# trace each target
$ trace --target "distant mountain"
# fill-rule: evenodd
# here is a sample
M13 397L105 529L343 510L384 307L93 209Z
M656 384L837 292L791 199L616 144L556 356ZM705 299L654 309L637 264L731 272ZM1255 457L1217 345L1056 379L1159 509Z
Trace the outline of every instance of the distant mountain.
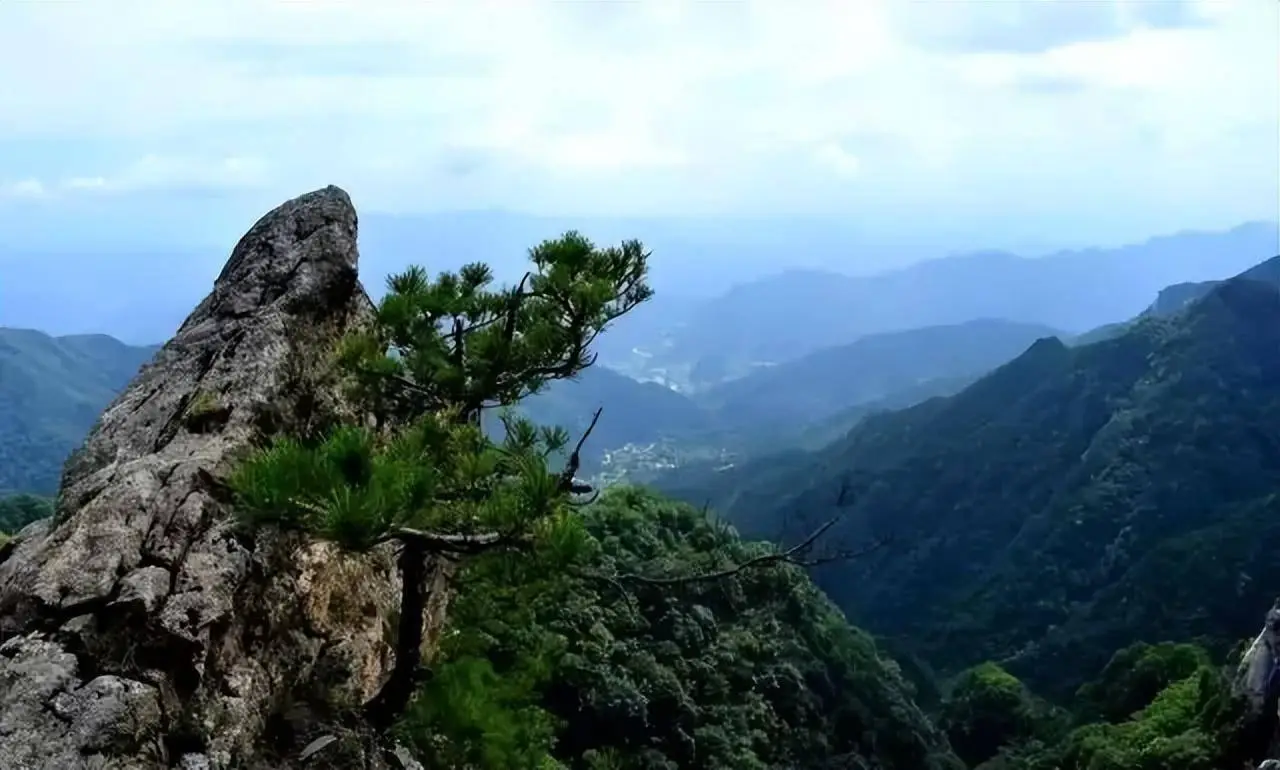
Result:
M651 342L684 310L680 296L704 302L738 283L774 273L780 263L836 269L849 264L850 253L873 255L868 261L875 265L902 265L940 254L957 243L956 236L932 233L926 238L873 237L846 218L772 217L672 217L540 216L493 209L404 214L370 211L360 216L360 271L365 288L374 296L382 294L384 276L416 263L431 269L473 261L489 263L500 281L517 281L524 270L529 247L574 228L603 244L637 237L653 250L651 283L658 292L656 305L625 319L601 341L610 361L614 346L627 353L632 346L619 340L633 328ZM33 207L17 222L0 208L0 276L0 326L31 327L59 334L95 330L132 342L167 338L206 291L247 222L254 220L259 203L250 197L227 201L192 200L175 195L176 200L149 199L144 210L120 211L121 199L68 200L58 208ZM879 241L902 244L889 249L873 245ZM650 319L661 328L651 331Z
M791 427L825 419L856 406L891 398L928 382L978 376L1020 354L1038 338L1063 334L1047 326L992 319L982 319L957 324L870 335L850 344L823 349L722 384L693 396L698 403L717 414L721 425L751 425L761 427Z
M680 473L659 486L698 504L709 501L747 534L793 537L829 517L841 517L830 538L850 545L892 534L892 545L857 561L831 565L818 573L819 584L861 625L950 672L984 660L997 660L1047 693L1067 694L1115 650L1136 640L1207 640L1222 649L1255 631L1255 607L1268 604L1279 581L1280 507L1280 290L1275 282L1241 277L1209 286L1204 295L1169 316L1148 315L1110 339L1074 348L1048 337L957 394L864 419L845 437L817 453L795 452L753 461L696 479ZM1274 261L1251 273L1254 278L1271 274Z
M653 366L690 369L706 359L715 365L703 368L700 388L746 374L762 364L795 359L819 349L846 344L868 334L966 322L975 318L997 318L1044 325L1077 333L1138 314L1162 288L1178 283L1204 281L1239 272L1276 252L1280 229L1275 223L1249 223L1224 232L1175 234L1120 248L1064 252L1037 258L1024 258L1002 252L984 252L927 261L899 270L863 278L818 271L792 271L742 284L717 299L702 304L671 331L663 353L652 361Z
M752 453L836 438L866 413L913 404L917 399L958 389L970 379L1015 355L1037 337L1054 333L1049 328L995 321L977 321L968 324L872 336L845 348L822 351L694 398L653 382L641 382L604 367L589 368L577 380L551 383L545 391L522 402L519 410L540 424L562 426L577 435L586 428L596 407L604 410L583 456L588 470L594 471L605 454L626 446L665 443L712 453L722 448ZM0 452L12 452L0 472L0 490L52 493L64 459L83 437L99 413L154 351L154 347L132 347L106 336L53 337L34 331L2 330L0 338L0 426L7 426L0 441ZM488 428L497 431L497 419L491 416Z
M712 416L685 396L657 383L641 382L603 367L593 367L584 371L577 379L550 383L546 390L521 402L518 411L540 425L557 425L570 431L575 440L588 426L595 410L602 407L601 416L585 450L587 460L597 461L602 453L629 444L646 444L666 439L685 439L706 434L714 428ZM498 431L496 418L490 418L490 430Z
M1164 288L1158 293L1154 302L1150 305L1135 319L1108 324L1080 335L1070 342L1074 344L1086 344L1117 336L1132 324L1145 317L1167 317L1181 311L1191 303L1205 296L1215 287L1221 284L1221 279L1195 282L1182 282ZM1280 255L1253 267L1237 276L1245 279L1256 280L1280 285Z
M1149 311L1158 316L1168 316L1180 311L1192 302L1205 296L1214 288L1224 282L1219 280L1197 282L1184 282L1167 287L1160 292ZM1240 274L1237 278L1253 280L1280 285L1280 255L1253 267Z
M50 336L34 330L0 328L0 495L12 492L51 494L57 490L63 460L79 445L102 411L158 348L154 346L130 346L105 335Z
M933 398L955 395L987 373L990 369L961 375L928 379L906 387L874 400L863 402L824 418L809 423L797 434L794 444L797 448L813 450L823 448L845 435L860 421L872 415L882 412L902 410Z
M688 396L654 383L643 383L601 367L586 370L578 381L550 383L546 391L523 402L520 410L540 423L561 425L574 431L584 430L595 407L604 406L603 416L586 449L589 460L628 444L673 443L717 458L716 448L747 455L789 446L813 446L815 441L834 440L866 414L885 409L906 407L930 396L954 392L992 368L1018 355L1038 338L1059 333L1045 326L981 319L964 324L869 336L851 345L827 349Z

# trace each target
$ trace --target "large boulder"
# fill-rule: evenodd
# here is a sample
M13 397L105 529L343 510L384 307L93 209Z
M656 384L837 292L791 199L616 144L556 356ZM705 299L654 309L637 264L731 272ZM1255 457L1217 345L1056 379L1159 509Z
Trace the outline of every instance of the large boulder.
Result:
M311 432L340 419L356 419L330 362L339 337L371 319L372 307L357 278L357 215L346 192L331 186L287 202L258 221L238 243L209 295L102 416L83 446L66 464L55 517L29 525L0 551L0 769L291 767L308 753L307 767L382 767L386 761L348 717L379 688L393 664L388 617L393 617L400 589L391 553L350 555L296 537L238 531L222 479L244 452L277 430ZM302 750L318 738L326 750Z

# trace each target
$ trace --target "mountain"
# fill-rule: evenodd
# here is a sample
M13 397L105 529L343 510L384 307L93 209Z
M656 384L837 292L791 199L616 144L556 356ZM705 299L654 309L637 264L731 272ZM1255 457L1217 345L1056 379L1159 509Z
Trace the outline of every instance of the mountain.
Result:
M975 377L1019 355L1038 338L1063 334L1046 326L982 318L964 323L869 335L850 344L823 349L695 394L694 400L720 416L721 424L754 426L761 428L791 427L829 418L847 409L893 397L933 381Z
M33 330L0 328L0 494L18 491L50 494L57 489L62 463L70 452L81 442L103 409L155 353L155 346L130 346L106 335L82 335L55 337Z
M628 465L625 474L646 479L651 476L634 462L651 469L701 463L722 464L732 456L758 454L789 446L814 448L837 438L867 413L908 406L933 395L953 393L993 367L1016 356L1036 339L1058 333L1047 327L994 320L981 320L962 324L877 335L762 370L706 391L686 395L652 382L642 383L600 366L588 370L577 380L551 383L544 392L523 401L519 410L539 423L560 425L578 434L587 427L595 407L605 408L582 458L593 472L605 456L614 456L609 465ZM639 445L628 454L615 451L628 445Z
M793 535L829 517L840 517L830 536L851 544L892 535L892 545L856 562L829 566L817 574L822 588L858 622L946 672L994 659L1050 694L1066 695L1115 650L1137 639L1211 639L1224 648L1254 630L1253 608L1267 603L1280 576L1273 554L1280 543L1280 357L1280 290L1274 282L1241 277L1210 286L1204 296L1170 316L1147 315L1109 339L1075 348L1048 337L954 396L932 399L902 411L871 415L835 444L817 452L763 458L704 478L701 484L686 475L662 486L694 503L709 501L748 535Z
M1201 282L1186 282L1167 287L1160 292L1148 311L1154 315L1167 316L1180 311L1192 302L1205 296L1223 281L1203 281ZM1265 282L1280 285L1280 255L1255 266L1240 274L1238 278Z
M587 428L596 409L603 408L601 416L591 436L591 446L596 449L611 449L634 443L650 443L661 439L698 436L712 429L712 416L684 395L657 383L639 381L601 366L586 369L577 379L552 383L544 391L521 402L518 410L539 424L562 426L575 435Z
M1136 319L1108 324L1081 335L1071 341L1075 344L1086 344L1110 338L1120 333L1132 323L1144 317L1167 317L1180 311L1192 302L1203 297L1216 286L1222 284L1221 280L1179 283L1164 288L1157 294L1156 298ZM1237 277L1280 284L1280 255L1257 265L1242 273Z
M1240 272L1276 251L1280 228L1271 222L1245 224L1224 232L1175 234L1117 248L1062 252L1032 259L991 251L936 259L878 275L855 277L824 271L793 271L744 283L714 300L702 303L669 332L664 351L649 362L654 367L689 370L705 359L714 363L694 385L703 387L744 374L761 365L798 358L816 350L846 344L868 334L965 322L977 318L1000 318L1019 322L1040 324L1077 333L1138 314L1162 288L1181 282L1198 282Z

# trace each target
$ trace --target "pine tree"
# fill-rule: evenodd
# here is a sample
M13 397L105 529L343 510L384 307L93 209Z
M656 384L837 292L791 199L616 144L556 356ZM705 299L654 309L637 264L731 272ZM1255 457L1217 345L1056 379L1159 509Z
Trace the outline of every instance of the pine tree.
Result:
M388 727L406 708L419 680L430 559L460 560L470 555L498 550L548 549L569 559L587 540L571 512L571 497L592 491L576 478L579 452L591 429L578 439L563 468L552 468L552 458L569 447L569 437L563 429L535 425L503 409L504 439L493 441L480 428L484 412L508 407L556 380L572 378L594 362L590 344L610 323L652 296L646 281L648 255L637 240L602 249L575 231L530 250L532 268L514 287L495 287L491 268L477 263L431 278L420 266L391 277L372 328L347 338L338 359L352 383L353 398L373 417L371 424L342 426L317 442L285 435L241 464L230 480L247 524L301 530L357 551L394 541L400 548L398 564L403 580L395 666L386 685L367 707L367 716L378 727Z

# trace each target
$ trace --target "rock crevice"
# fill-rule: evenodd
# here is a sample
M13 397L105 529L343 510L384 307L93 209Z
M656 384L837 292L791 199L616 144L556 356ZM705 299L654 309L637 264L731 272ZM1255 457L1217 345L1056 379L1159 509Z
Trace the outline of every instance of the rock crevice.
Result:
M0 768L289 767L286 753L316 737L306 733L372 697L393 663L383 620L391 615L400 591L393 556L386 551L354 556L290 535L237 532L222 479L246 451L276 430L310 432L336 420L359 418L345 400L331 361L340 337L372 319L372 306L358 280L357 217L347 193L332 186L291 200L259 220L238 243L210 293L123 393L107 408L83 446L66 464L55 518L27 526L0 554ZM347 755L337 767L379 766Z

